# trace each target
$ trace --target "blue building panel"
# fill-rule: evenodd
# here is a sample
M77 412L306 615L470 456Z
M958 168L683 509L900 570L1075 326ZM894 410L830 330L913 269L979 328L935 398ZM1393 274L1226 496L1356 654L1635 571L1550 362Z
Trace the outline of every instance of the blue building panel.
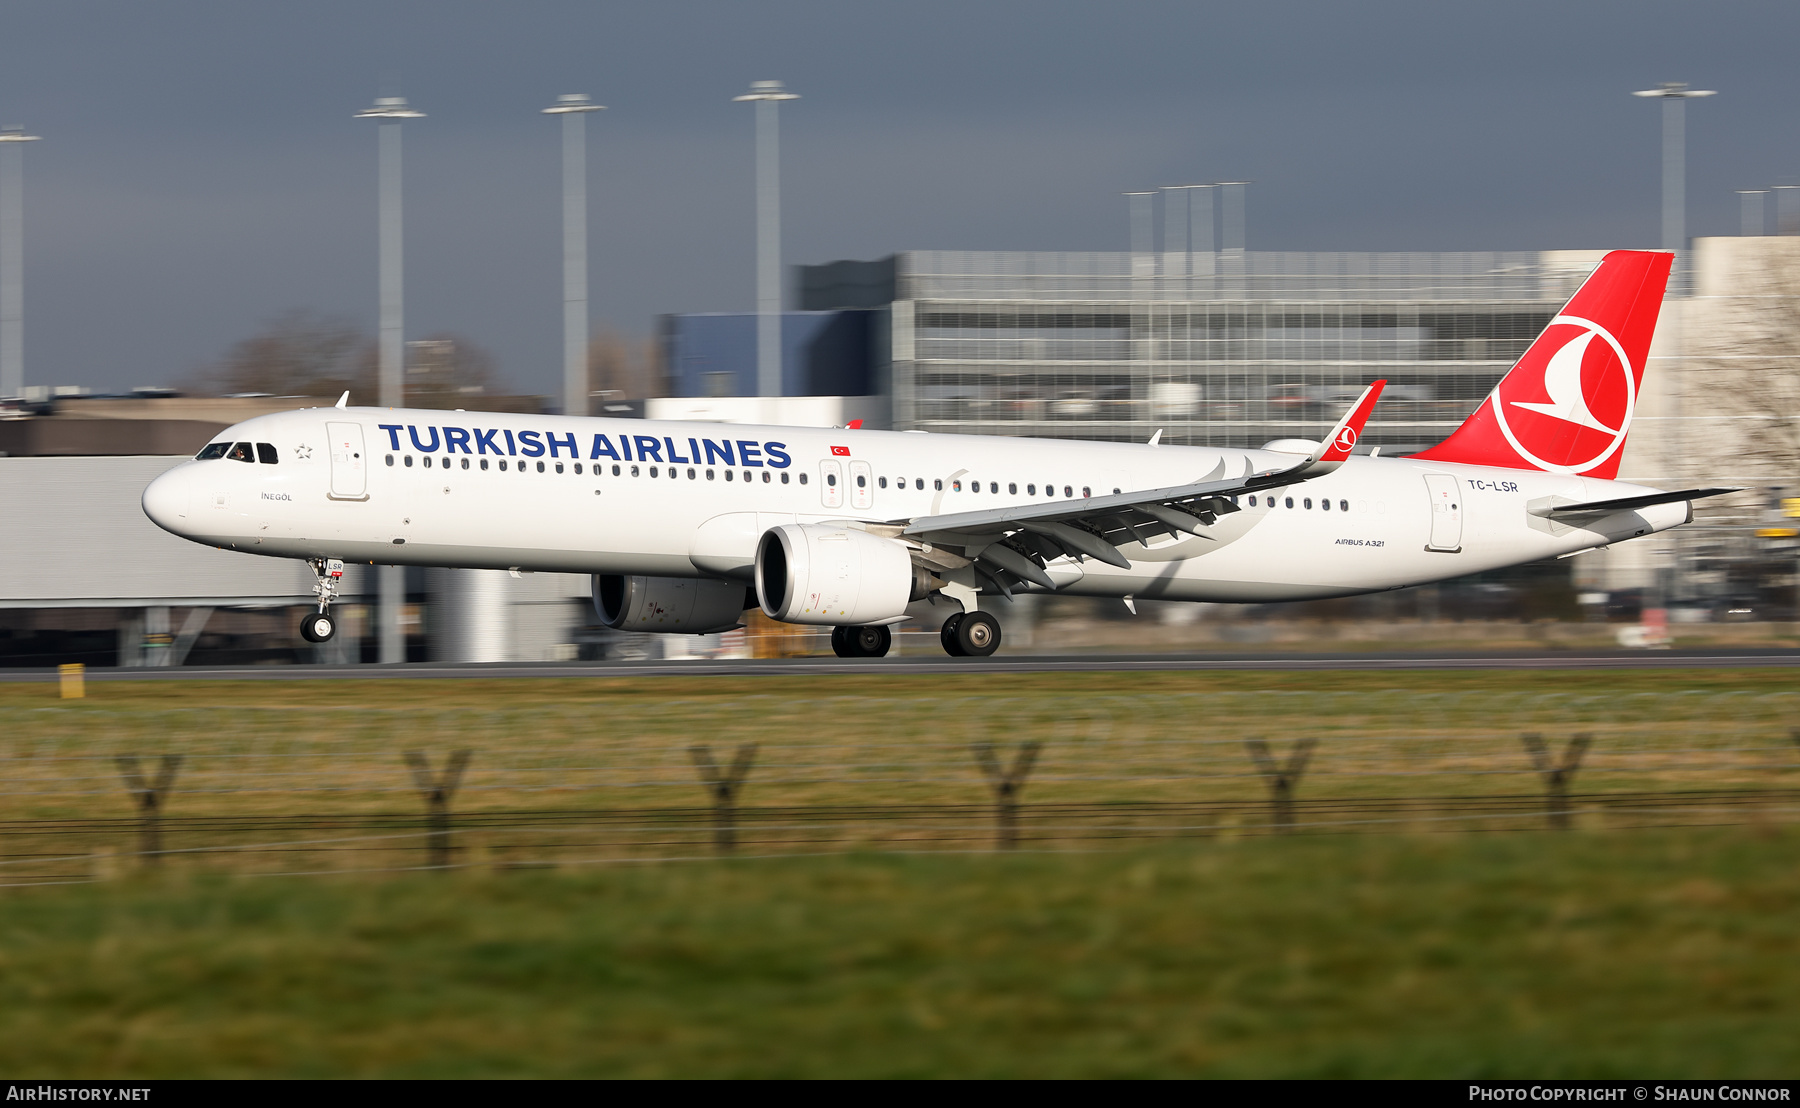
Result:
M783 396L872 395L874 391L873 310L787 312L782 314L782 392ZM661 324L663 354L671 393L678 397L757 396L757 317L755 313L694 313L662 316Z

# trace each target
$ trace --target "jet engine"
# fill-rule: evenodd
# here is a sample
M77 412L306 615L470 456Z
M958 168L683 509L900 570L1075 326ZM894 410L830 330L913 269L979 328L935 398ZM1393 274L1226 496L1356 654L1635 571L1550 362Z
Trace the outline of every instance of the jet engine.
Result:
M743 609L755 603L743 584L713 579L657 577L596 574L592 576L592 593L595 610L605 626L626 631L706 635L740 627Z
M861 626L896 622L905 616L908 603L926 597L937 584L926 569L913 565L909 548L900 542L863 531L840 526L783 524L766 531L759 542L756 560L756 592L763 611L772 619L793 623L844 626Z

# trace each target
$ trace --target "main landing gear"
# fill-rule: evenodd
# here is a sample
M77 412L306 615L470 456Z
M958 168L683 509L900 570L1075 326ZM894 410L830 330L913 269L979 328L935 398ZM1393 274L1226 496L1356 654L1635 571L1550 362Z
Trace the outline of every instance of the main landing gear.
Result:
M1000 645L1002 637L999 622L990 614L979 611L954 614L946 620L940 632L942 646L947 654L957 657L984 657L992 655Z
M876 658L886 656L893 640L889 626L843 626L832 628L831 641L834 652L839 658Z
M984 657L992 655L1000 645L1002 637L999 623L992 614L977 611L955 614L944 623L940 634L943 647L947 654L956 657ZM893 642L889 626L843 626L833 628L831 638L833 651L839 658L874 658L886 656Z
M318 600L318 612L306 615L301 624L300 633L304 640L314 643L323 643L334 637L336 630L335 619L328 613L329 606L336 598L338 586L342 579L344 568L342 560L315 558L307 560L317 579L314 590Z

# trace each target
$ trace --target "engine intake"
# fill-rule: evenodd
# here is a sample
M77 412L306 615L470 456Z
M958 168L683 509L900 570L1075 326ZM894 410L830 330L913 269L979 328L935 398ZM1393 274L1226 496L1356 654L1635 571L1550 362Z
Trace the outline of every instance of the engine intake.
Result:
M603 624L618 630L659 633L708 634L731 630L741 625L741 613L754 602L742 583L699 578L677 578L596 574L591 578L594 607Z
M772 619L793 623L840 626L860 626L896 622L904 617L909 602L927 597L936 583L925 568L914 566L909 549L903 543L858 530L840 526L783 524L766 531L758 543L756 562L756 592L763 611Z

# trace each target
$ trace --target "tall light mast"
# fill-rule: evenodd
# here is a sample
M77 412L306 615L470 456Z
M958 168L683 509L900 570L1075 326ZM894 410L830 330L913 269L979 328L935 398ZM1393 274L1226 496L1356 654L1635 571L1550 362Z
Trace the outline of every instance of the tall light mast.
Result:
M563 160L563 309L564 337L563 410L566 415L579 416L588 414L589 387L587 357L589 322L585 122L587 113L604 110L604 106L591 103L585 94L564 94L542 113L562 116Z
M404 97L382 97L354 118L378 120L378 267L379 273L378 404L383 407L404 406L404 358L401 122L407 119L422 118L424 114L409 108ZM405 597L405 570L398 566L383 566L378 569L378 621L379 662L392 665L405 662L405 644L400 621Z
M23 196L23 143L39 140L39 136L26 134L21 126L10 126L0 131L0 397L18 397L22 395L24 384L23 343Z
M781 322L781 268L778 103L800 98L785 89L781 81L755 81L747 93L733 98L734 102L756 103L757 355L757 392L764 397L778 397L782 391Z

